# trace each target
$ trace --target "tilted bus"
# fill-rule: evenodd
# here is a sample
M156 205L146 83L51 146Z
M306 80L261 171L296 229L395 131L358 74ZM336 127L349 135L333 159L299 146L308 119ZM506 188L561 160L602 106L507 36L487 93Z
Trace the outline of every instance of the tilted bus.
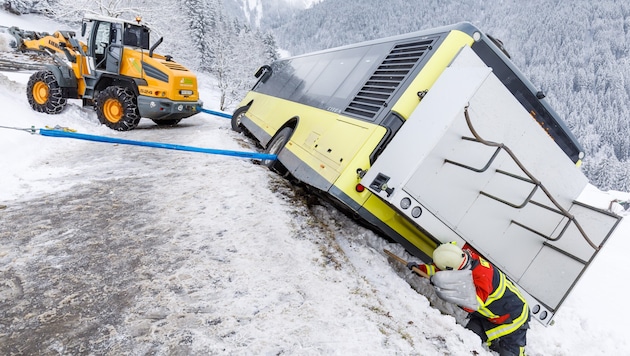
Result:
M387 237L399 243L411 254L427 262L438 243L452 241L469 245L504 271L525 293L530 302L533 318L547 326L577 281L617 226L620 217L577 200L589 183L580 170L583 149L557 113L551 108L540 91L515 67L501 43L469 23L464 23L354 44L279 60L260 68L256 74L258 81L232 115L232 129L245 132L278 159L263 162L272 169L299 181L336 202L342 208Z

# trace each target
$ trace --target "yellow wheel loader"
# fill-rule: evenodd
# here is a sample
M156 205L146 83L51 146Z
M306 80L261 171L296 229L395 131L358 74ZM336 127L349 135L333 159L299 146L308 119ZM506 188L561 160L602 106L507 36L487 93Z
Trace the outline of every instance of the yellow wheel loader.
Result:
M65 107L68 99L82 99L83 106L93 106L100 122L115 130L124 131L135 129L141 118L149 118L158 125L175 125L182 119L198 113L202 103L199 99L196 75L167 55L155 54L154 50L163 41L162 37L150 47L150 29L137 18L135 22L95 15L86 15L82 20L81 35L87 43L78 40L74 31L58 31L53 34L21 30L13 26L8 31L16 38L18 50L43 52L50 54L54 64L46 65L46 69L32 74L27 86L28 102L35 111L51 114L59 114Z

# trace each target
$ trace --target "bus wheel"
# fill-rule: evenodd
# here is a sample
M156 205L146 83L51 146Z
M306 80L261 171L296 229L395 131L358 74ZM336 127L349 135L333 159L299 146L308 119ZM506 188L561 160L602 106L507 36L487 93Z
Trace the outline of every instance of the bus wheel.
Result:
M266 153L278 155L282 151L289 140L294 130L290 127L285 127L275 135L268 145L265 151ZM262 160L261 163L269 168L270 170L274 171L283 176L287 173L287 169L277 160Z
M249 108L248 106L244 106L237 109L232 116L231 121L231 126L232 130L239 133L243 131L243 129L241 121L242 118Z

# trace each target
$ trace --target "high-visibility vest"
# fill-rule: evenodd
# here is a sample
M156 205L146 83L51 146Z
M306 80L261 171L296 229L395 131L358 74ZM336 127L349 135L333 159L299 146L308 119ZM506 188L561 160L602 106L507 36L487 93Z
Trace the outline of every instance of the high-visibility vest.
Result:
M518 289L502 272L487 261L473 252L471 252L473 281L477 289L477 299L479 304L479 308L472 312L485 318L497 326L486 331L489 342L503 336L507 335L521 328L529 319L530 314L527 302Z

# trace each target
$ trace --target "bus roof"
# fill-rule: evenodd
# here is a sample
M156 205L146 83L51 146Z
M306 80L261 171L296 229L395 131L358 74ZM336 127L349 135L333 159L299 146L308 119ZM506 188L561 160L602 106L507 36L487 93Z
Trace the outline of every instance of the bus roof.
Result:
M499 57L504 64L527 88L531 93L535 94L542 93L514 64L511 59L502 49L498 47L495 41L470 22L460 22L454 24L397 35L345 45L279 59L278 61L290 60L294 58L304 57L358 47L390 42L394 42L411 38L415 38L434 35L454 31L459 31L469 35L478 43L482 42L497 56ZM574 146L571 150L571 159L575 162L584 157L584 149L577 139L559 115L548 103L544 96L539 96L538 101L550 115L555 124L559 126L570 143Z
M281 59L288 59L333 51L349 48L376 44L401 40L411 37L418 37L434 35L438 33L444 33L456 30L463 32L471 36L476 32L482 33L480 30L469 22L460 22L455 24L434 28L397 35L359 42L311 52L287 57Z

